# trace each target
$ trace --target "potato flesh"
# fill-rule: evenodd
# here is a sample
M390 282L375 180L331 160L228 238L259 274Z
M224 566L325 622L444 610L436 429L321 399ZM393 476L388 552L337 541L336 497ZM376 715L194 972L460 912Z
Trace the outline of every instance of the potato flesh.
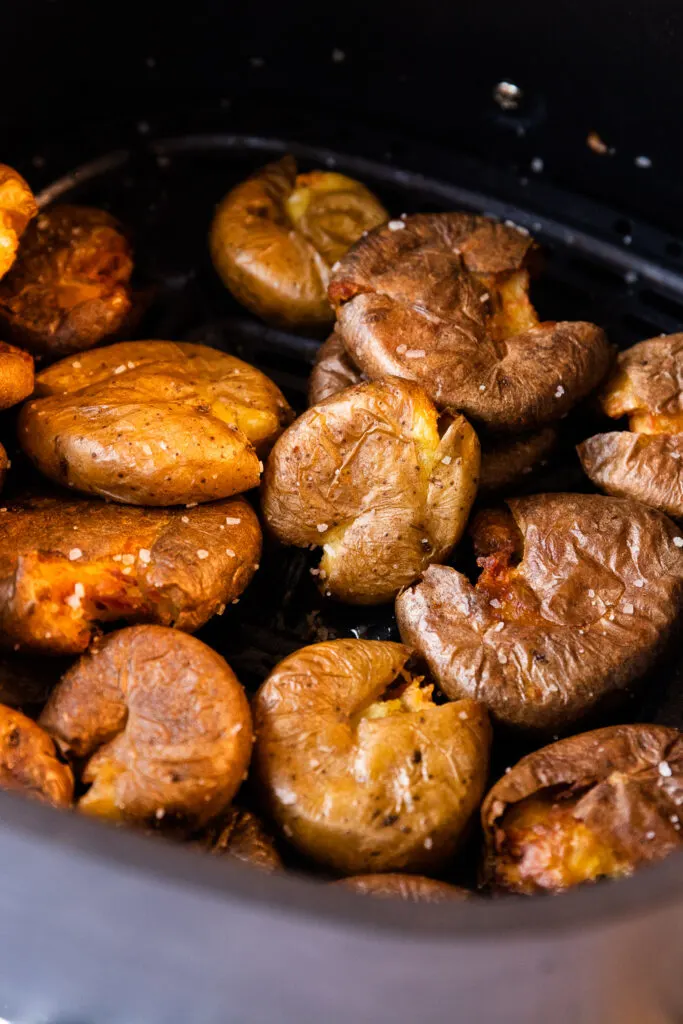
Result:
M475 585L476 589L485 593L488 597L493 616L502 622L514 622L536 627L544 621L538 611L538 599L519 572L515 564L522 555L522 540L509 512L502 510L489 510L480 515L475 522L472 531L476 551L481 554L476 561L482 571Z
M481 277L489 294L493 315L489 325L489 329L494 340L501 341L516 334L524 333L539 326L540 322L529 297L529 274L527 270L519 270L503 277L499 275L489 275Z
M24 180L10 168L0 165L0 278L8 271L14 261L19 243L19 239L29 221L38 212L32 192Z
M602 402L605 413L611 418L616 419L628 414L630 432L652 435L683 433L683 412L673 413L654 413L649 411L637 397L632 382L627 373L621 371L615 378L602 398Z
M433 706L432 696L433 692L433 686L421 687L422 677L411 680L397 698L375 701L369 705L359 718L373 720L389 717L400 714L418 713Z

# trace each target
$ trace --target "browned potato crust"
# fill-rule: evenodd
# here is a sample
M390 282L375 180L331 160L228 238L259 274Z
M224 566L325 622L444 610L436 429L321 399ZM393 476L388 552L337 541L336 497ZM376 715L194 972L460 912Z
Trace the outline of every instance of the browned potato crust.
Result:
M683 552L676 527L668 518L635 502L593 495L549 494L507 501L510 513L474 523L483 573L475 586L456 570L435 564L426 570L420 581L397 598L396 611L402 639L423 655L440 687L452 698L478 697L498 721L521 728L562 731L601 702L609 694L627 687L653 663L678 619L683 596Z
M350 889L360 894L384 898L396 898L409 902L437 903L466 900L473 895L466 889L427 877L417 875L394 873L358 875L342 879L332 884Z
M283 865L274 840L258 817L249 810L233 806L211 827L201 841L201 845L208 851L215 855L226 856L237 859L267 872L272 872L282 869Z
M586 440L577 449L585 472L596 485L609 494L634 498L677 518L683 518L683 353L683 333L643 341L619 355L618 364L603 390L602 401L604 411L612 418L629 415L629 430L600 434Z
M4 342L0 342L0 409L6 409L22 401L32 393L34 388L34 365L32 357L27 353Z
M241 685L224 659L196 638L157 625L125 628L101 640L68 671L52 694L39 720L64 754L79 761L86 759L81 778L90 787L77 803L80 811L111 820L179 826L189 831L204 826L230 803L248 767L253 736L249 706Z
M546 427L536 432L509 437L483 438L479 493L494 493L514 486L525 480L552 452L557 442L557 431L552 427Z
M352 360L370 378L391 374L419 382L439 407L455 408L492 429L519 433L559 419L599 383L610 365L611 351L604 334L596 325L582 322L540 323L528 298L528 258L534 247L531 238L515 229L472 214L416 215L374 230L357 244L334 273L328 293L337 311L338 327Z
M157 341L120 343L60 362L37 375L36 398L21 410L18 435L26 452L45 475L58 483L92 494L131 504L167 506L225 498L259 485L260 461L293 415L280 390L260 371L233 356L202 345Z
M315 405L327 398L337 394L346 388L361 383L366 379L347 353L340 332L335 328L330 336L320 347L310 376L308 394L309 405Z
M0 323L8 333L10 340L36 354L57 357L90 348L123 327L131 309L130 279L133 267L130 247L117 221L105 211L84 207L62 205L45 209L29 227L23 239L18 257L11 271L0 283Z
M186 510L121 508L94 501L66 501L54 498L34 498L10 506L0 514L0 646L20 646L50 654L75 654L87 649L98 623L122 620L155 622L192 632L241 594L256 570L261 550L261 531L253 509L241 498Z
M253 765L271 815L294 845L319 862L345 874L390 871L433 871L452 857L481 797L487 774L490 728L484 706L472 700L435 706L431 698L431 688L405 669L411 652L400 644L358 640L338 640L304 647L281 662L259 690L253 706L257 739Z
M678 730L652 725L619 725L581 734L552 744L525 757L495 784L485 799L481 812L486 841L484 876L494 888L527 894L539 891L559 891L578 884L632 873L640 865L663 858L681 846L680 807L683 802L683 741Z
M74 780L70 768L58 761L52 740L38 725L19 711L0 705L0 788L20 791L31 797L56 806L69 806L73 799Z
M462 416L446 416L441 420L423 390L410 382L389 378L355 386L309 409L279 439L268 460L263 481L262 508L268 526L282 542L299 546L321 545L323 549L318 578L324 593L351 603L370 604L388 601L430 563L447 557L463 531L476 491L479 468L479 445L474 431Z
M388 215L373 194L362 184L336 172L318 171L298 175L294 157L287 156L260 169L226 195L218 207L210 232L210 245L213 262L224 283L241 303L265 320L289 326L311 326L331 322L334 316L327 297L330 268L364 232L385 221Z
M18 172L6 165L0 163L0 279L5 275L14 262L21 237L30 221L38 211L34 196L28 184Z

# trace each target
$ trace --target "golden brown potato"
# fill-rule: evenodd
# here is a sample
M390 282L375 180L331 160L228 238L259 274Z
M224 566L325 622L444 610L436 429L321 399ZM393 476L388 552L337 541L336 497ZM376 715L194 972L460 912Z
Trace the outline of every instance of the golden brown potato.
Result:
M683 357L683 333L643 341L619 355L618 363L601 396L604 410L611 418L629 417L629 430L599 434L584 441L577 449L585 472L596 485L609 494L634 498L677 518L683 518Z
M212 854L234 858L267 872L272 872L282 869L283 865L276 848L274 840L258 817L249 810L232 806L208 829L206 834L200 841L201 846Z
M549 457L557 442L557 430L552 427L545 427L538 431L510 437L481 438L482 450L479 492L490 494L504 490L526 481L531 473Z
M242 498L185 510L122 508L95 501L67 501L55 498L33 498L7 507L0 514L0 646L17 646L51 654L78 654L87 648L99 623L115 621L155 622L192 632L241 594L258 566L261 548L261 533L256 515Z
M32 357L27 353L4 342L0 342L0 409L7 409L22 401L33 393L34 386L34 365Z
M593 324L581 322L540 323L528 297L528 263L535 246L530 238L516 229L467 213L416 215L374 230L353 248L333 274L328 294L338 314L337 328L354 363L371 379L389 374L420 382L437 406L456 409L494 430L520 432L557 420L599 383L610 365L611 351L603 332Z
M417 583L397 598L396 611L402 639L424 656L436 681L451 698L478 697L498 721L527 729L562 731L602 702L606 696L624 689L652 665L677 621L683 598L683 541L671 520L637 503L594 495L548 494L508 501L509 512L480 518L473 526L482 574L474 587L459 571L440 565L430 566Z
M466 889L427 877L417 875L394 873L358 875L342 879L332 884L350 889L360 894L384 898L395 898L408 902L416 902L437 903L466 900L473 895Z
M678 730L652 725L623 725L583 733L552 744L525 757L493 786L482 806L482 821L486 839L484 877L495 889L527 894L540 891L559 891L584 882L629 874L645 863L661 859L682 845L679 816L683 795L683 741Z
M28 184L17 172L7 165L0 164L0 279L5 275L14 262L21 237L30 221L38 211L34 196Z
M230 496L258 485L261 469L259 457L264 456L293 414L279 389L261 371L226 353L201 345L156 341L120 343L60 362L37 375L36 398L21 409L18 432L22 446L41 471L56 483L125 503L164 506L209 501Z
M10 340L37 355L57 357L90 348L123 327L131 309L130 279L133 267L130 247L117 221L106 212L92 208L62 205L43 210L26 232L12 270L0 283L0 324L8 333Z
M31 797L56 806L69 806L73 799L74 780L70 769L57 759L54 744L45 731L19 711L0 705L0 788L20 791Z
M293 844L313 859L344 874L396 871L433 871L451 858L480 800L487 775L490 728L484 707L474 700L434 705L432 687L406 669L411 651L399 644L362 640L338 640L305 647L281 661L259 690L253 706L257 739L253 765L271 815Z
M479 445L474 431L461 415L444 415L441 419L422 389L409 382L390 378L353 387L309 409L280 438L268 459L263 481L262 508L268 526L282 542L299 546L320 545L324 549L317 576L324 593L351 603L370 604L388 601L430 563L447 557L463 531L476 491L479 468Z
M385 221L388 215L374 195L359 182L335 172L321 171L299 174L293 156L285 157L261 169L226 195L217 208L210 232L210 246L214 266L225 284L239 301L257 315L270 322L299 327L328 323L335 319L326 294L331 268L366 231Z
M253 736L249 706L243 689L225 660L197 639L161 626L139 626L123 629L101 640L68 671L53 692L39 720L64 755L84 763L81 780L90 787L77 803L80 811L109 820L172 826L190 832L205 825L229 804L240 785L248 767Z

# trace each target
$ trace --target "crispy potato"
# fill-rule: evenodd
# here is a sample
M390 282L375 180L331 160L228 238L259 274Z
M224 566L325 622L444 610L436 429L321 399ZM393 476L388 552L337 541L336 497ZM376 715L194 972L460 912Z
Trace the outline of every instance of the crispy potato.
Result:
M499 722L526 729L563 731L612 694L627 687L651 666L677 621L683 599L683 549L673 522L635 502L593 495L549 494L508 501L509 512L480 517L473 527L482 573L475 586L456 570L439 565L429 567L418 582L397 598L396 611L402 639L425 658L438 684L451 698L478 697Z
M364 232L385 221L388 215L374 195L359 182L335 172L321 171L299 174L293 156L285 157L261 169L226 195L218 207L211 227L210 246L214 266L225 284L240 302L263 319L278 324L300 327L330 323L335 318L326 295L330 268Z
M12 708L0 705L0 788L20 791L31 797L56 806L69 806L73 799L74 780L70 768L58 760L53 742L44 730L22 713Z
M261 531L252 508L242 498L183 511L125 509L94 501L67 501L56 498L33 498L10 506L0 514L0 645L24 647L49 654L78 654L87 648L99 623L114 621L155 622L192 632L243 591L256 571L261 549Z
M437 903L466 900L473 895L466 889L427 877L417 875L394 873L358 875L342 879L332 884L350 889L360 894L384 898L395 898L409 902Z
M215 823L208 828L206 835L199 841L202 847L215 855L232 857L267 872L272 872L282 869L283 865L274 840L258 817L249 810L233 806Z
M557 444L557 430L552 427L546 427L536 432L509 437L481 438L482 450L479 493L491 494L510 488L524 481L538 466L543 464Z
M0 342L0 410L9 408L22 401L33 393L34 387L34 365L32 357L27 353L4 342Z
M0 164L0 279L8 272L16 257L20 239L30 221L39 211L29 184L17 172L7 165Z
M229 804L240 785L248 767L253 737L249 705L243 689L225 660L197 639L161 626L139 626L123 629L101 640L67 672L50 697L39 721L65 756L84 763L81 780L90 786L78 802L79 811L109 820L172 826L190 832L205 825Z
M130 247L117 221L105 211L84 207L62 205L43 210L26 232L12 270L0 283L0 324L8 333L10 340L37 355L57 357L89 348L123 328L131 309L130 279L133 267Z
M18 434L25 451L44 474L57 483L125 503L164 506L208 501L231 496L259 485L260 461L293 414L279 389L261 372L235 357L205 346L161 341L121 343L60 362L37 375L36 398L21 409Z
M315 405L324 400L337 394L346 388L361 383L367 379L361 372L347 353L340 332L335 328L329 338L323 343L318 351L309 381L308 395L309 405Z
M646 863L661 859L682 845L679 816L683 795L683 741L678 730L652 725L620 725L580 734L552 744L525 757L493 786L480 811L486 840L484 877L494 888L525 894L541 891L559 891L581 883L626 875Z
M493 430L521 432L561 419L577 401L597 386L609 367L612 352L603 332L593 324L581 322L540 323L528 297L528 261L534 249L532 240L515 229L474 215L456 213L412 216L373 231L353 248L333 274L328 294L337 311L337 328L353 361L370 379L389 374L420 382L437 406L457 409Z
M604 410L611 418L629 417L629 430L599 434L584 441L577 449L585 472L596 485L609 494L634 498L677 518L683 518L683 357L683 333L643 341L619 355L618 363L601 396Z
M440 417L422 389L410 382L390 378L353 387L309 409L280 438L268 459L263 481L262 508L268 526L282 542L299 546L320 545L324 550L317 576L324 593L349 603L370 604L388 601L430 563L447 557L463 531L476 491L479 468L479 445L474 431L461 415Z
M474 700L434 705L431 688L406 668L411 651L399 644L359 640L338 640L305 647L281 661L259 690L253 706L257 739L253 765L271 815L293 844L308 856L344 874L396 871L432 871L449 860L479 803L487 775L490 729L484 706Z

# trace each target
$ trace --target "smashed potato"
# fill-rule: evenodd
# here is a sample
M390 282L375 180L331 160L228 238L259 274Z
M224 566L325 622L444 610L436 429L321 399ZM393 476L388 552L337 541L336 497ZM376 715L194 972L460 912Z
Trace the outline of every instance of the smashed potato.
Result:
M258 520L248 503L239 499L183 510L148 510L116 507L95 501L66 501L55 498L34 498L11 505L0 512L0 646L19 646L50 654L78 654L87 648L99 623L118 621L152 621L192 632L241 594L259 565L261 536Z
M527 894L542 891L555 892L604 877L618 877L629 874L645 863L659 860L682 846L679 815L683 796L683 741L678 730L652 725L625 725L605 728L569 737L526 756L495 784L487 796L481 810L486 842L484 877L495 889Z
M617 366L604 388L601 398L604 411L613 419L628 415L629 429L599 434L584 441L577 449L585 472L594 484L609 494L633 498L677 518L683 518L683 367L683 333L664 337L656 337L635 345L619 355Z
M402 640L423 655L437 683L451 698L478 697L499 722L527 729L563 731L615 692L624 689L650 667L668 639L680 613L683 596L683 543L673 523L661 514L632 501L580 494L548 494L508 501L509 511L478 518L473 528L482 574L474 587L463 574L442 565L429 566L420 580L398 597L395 607Z
M609 366L612 352L601 329L587 322L539 322L528 296L528 264L535 248L531 239L517 229L469 213L415 215L374 230L354 247L334 272L328 293L337 313L337 329L353 362L371 379L388 374L420 382L437 406L456 409L493 430L520 432L560 419L601 381Z
M139 626L123 629L101 640L69 670L53 692L39 720L65 756L84 763L81 779L89 787L78 803L79 811L115 822L125 821L191 831L205 825L229 804L240 785L248 767L252 742L251 716L245 692L225 660L197 639L161 626Z
M338 640L305 647L281 661L259 690L253 706L257 739L253 763L269 812L291 842L305 854L343 874L372 872L433 870L449 860L479 803L487 775L490 729L484 706L472 700L436 705L432 700L432 687L406 669L411 652L400 644L359 640Z
M347 352L340 334L335 328L331 335L319 348L309 381L308 395L309 405L315 405L327 398L334 396L348 387L361 383L366 379L353 362Z
M58 760L53 742L44 730L19 711L0 705L0 789L16 790L41 801L57 806L69 806L73 801L74 780L70 769Z
M0 283L0 323L12 341L37 355L57 357L90 348L116 332L124 326L131 309L130 281L133 265L130 247L117 221L105 211L84 207L62 205L44 209L26 231L16 260L11 270Z
M299 175L294 157L286 156L261 169L226 195L217 208L210 232L210 246L214 266L225 284L240 302L263 319L279 324L300 327L329 323L335 318L326 295L331 268L366 231L385 221L388 215L374 195L361 183L335 172L317 170Z
M324 552L316 575L323 593L351 603L372 604L389 600L431 562L445 559L461 535L475 495L479 469L479 445L474 431L461 415L444 415L441 419L422 389L409 381L386 379L352 387L306 411L278 440L267 462L263 481L262 508L268 526L283 543L301 546L320 545Z
M34 386L34 365L32 357L27 353L11 345L0 341L0 410L9 408L22 401L33 393Z
M333 883L363 895L369 895L382 898L395 898L408 902L416 902L437 903L466 900L472 895L468 890L444 882L418 875L394 873L358 875L345 878Z
M14 169L4 164L0 164L0 280L7 273L14 262L19 245L19 241L31 219L37 214L38 208L29 185Z
M262 457L293 415L281 392L263 373L235 357L202 345L155 341L121 343L57 363L37 376L36 397L22 409L19 421L19 441L38 468L54 482L88 493L131 504L166 506L223 499L259 484Z
M236 859L267 872L279 871L283 866L282 861L277 851L273 837L268 833L260 819L249 810L232 806L214 825L210 826L200 843L203 848L214 855L225 856Z

